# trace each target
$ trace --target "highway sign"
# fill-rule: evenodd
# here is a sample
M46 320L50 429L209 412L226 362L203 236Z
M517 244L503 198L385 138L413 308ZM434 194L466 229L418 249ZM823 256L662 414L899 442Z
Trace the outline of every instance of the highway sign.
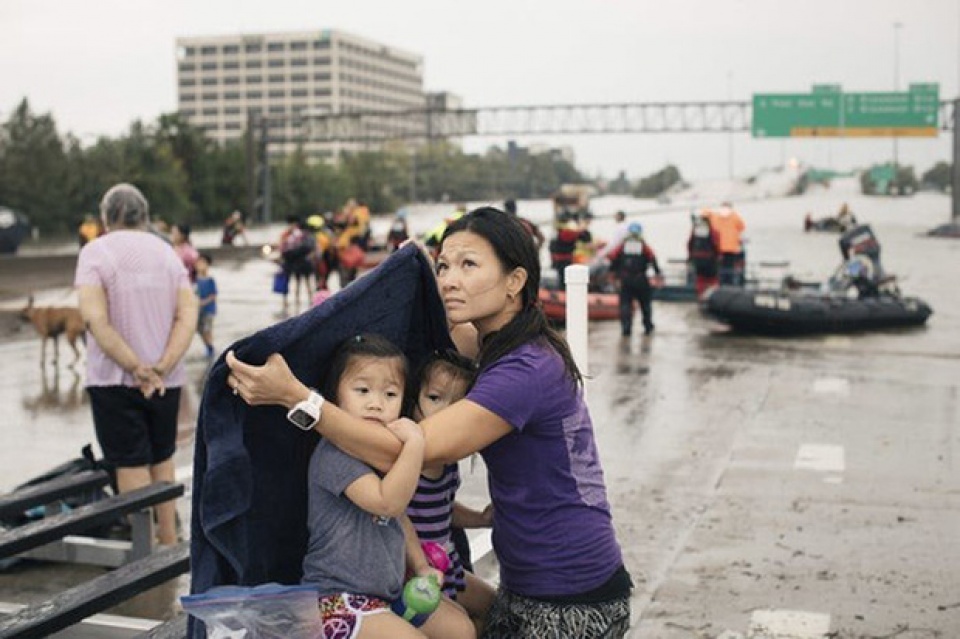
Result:
M882 92L842 93L838 85L817 85L811 94L754 94L752 129L754 137L935 137L938 133L939 97L937 84L913 84L908 92Z

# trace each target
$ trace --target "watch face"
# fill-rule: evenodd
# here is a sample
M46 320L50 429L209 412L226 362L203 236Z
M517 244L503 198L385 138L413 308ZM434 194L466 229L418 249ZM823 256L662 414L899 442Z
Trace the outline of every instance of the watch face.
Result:
M300 409L296 409L289 414L289 420L298 427L304 430L310 430L317 420L307 412Z

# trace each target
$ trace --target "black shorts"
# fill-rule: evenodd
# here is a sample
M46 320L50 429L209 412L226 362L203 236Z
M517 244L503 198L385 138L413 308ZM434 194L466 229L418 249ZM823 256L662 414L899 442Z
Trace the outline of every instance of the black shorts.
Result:
M138 388L118 386L88 387L96 433L105 461L117 467L135 467L155 465L165 461L172 457L176 449L177 421L181 392L181 388L167 388L163 398L156 394L150 399L145 399Z

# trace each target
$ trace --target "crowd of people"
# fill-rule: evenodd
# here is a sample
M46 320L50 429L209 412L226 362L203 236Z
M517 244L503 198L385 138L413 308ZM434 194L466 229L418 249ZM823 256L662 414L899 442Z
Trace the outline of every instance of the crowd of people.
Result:
M745 282L746 257L743 236L746 226L742 218L729 202L725 202L718 209L705 209L692 214L692 227L687 247L689 260L695 276L695 287L698 298L711 287L719 284L733 286L742 286Z
M303 220L297 216L287 216L287 225L275 245L279 270L274 283L274 292L283 295L285 311L289 292L293 287L295 306L300 307L302 291L306 300L312 299L316 294L328 291L330 274L338 273L340 286L346 286L356 278L370 251L376 249L393 251L407 239L406 214L402 210L394 220L385 246L374 246L371 237L371 214L367 204L351 199L337 213L315 214Z

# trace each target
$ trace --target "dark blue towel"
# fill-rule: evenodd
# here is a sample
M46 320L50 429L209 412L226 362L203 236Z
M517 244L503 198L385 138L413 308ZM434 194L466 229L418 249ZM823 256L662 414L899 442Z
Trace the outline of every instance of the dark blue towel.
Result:
M201 593L220 585L253 585L271 582L296 585L301 577L301 562L306 550L306 474L309 458L318 438L315 432L304 433L288 422L282 407L250 407L234 395L225 382L229 371L222 356L211 370L203 396L196 433L191 534L191 593ZM294 374L307 385L319 385L328 356L342 340L365 331L381 334L400 346L410 359L412 371L434 350L452 347L443 310L429 262L412 244L396 252L376 269L311 310L241 340L231 346L240 360L261 365L271 353L282 353ZM204 637L202 629L191 620L190 637Z

